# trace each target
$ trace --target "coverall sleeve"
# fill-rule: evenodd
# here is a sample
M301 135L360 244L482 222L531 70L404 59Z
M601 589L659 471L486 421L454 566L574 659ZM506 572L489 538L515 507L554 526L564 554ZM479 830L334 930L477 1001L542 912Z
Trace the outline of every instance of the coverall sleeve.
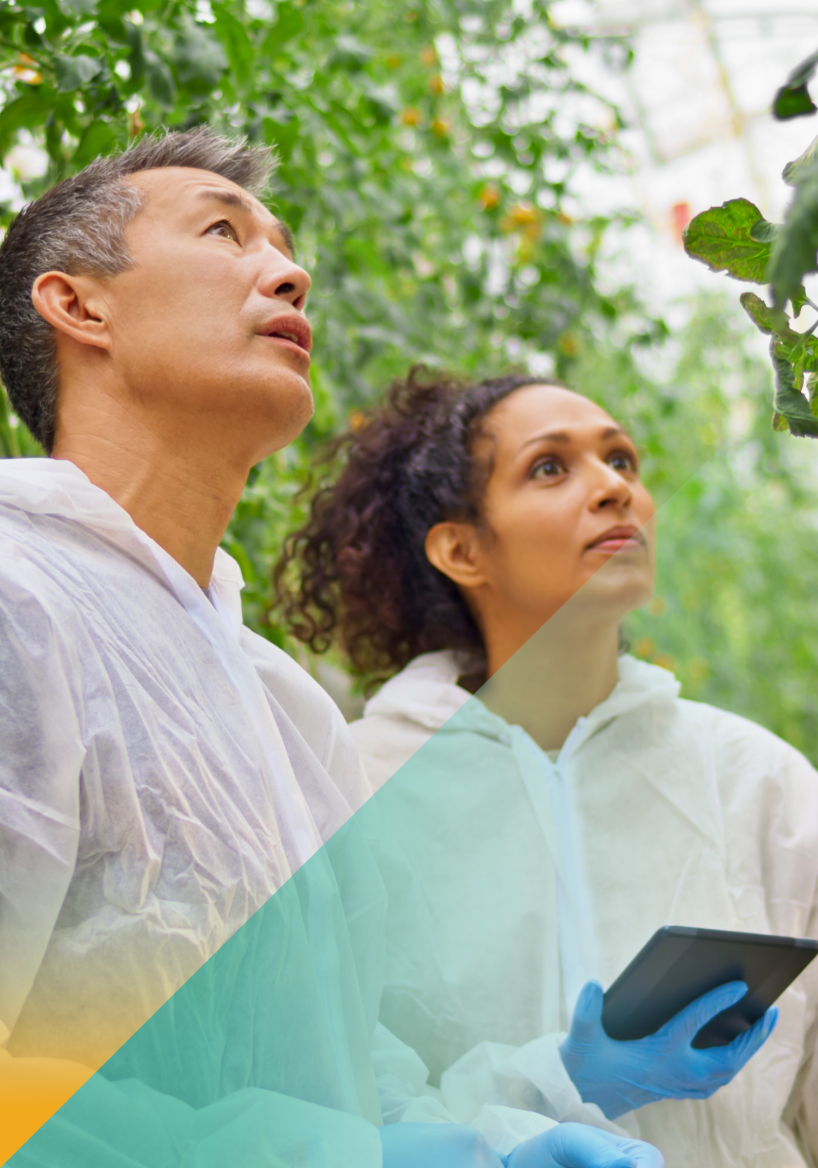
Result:
M11 574L0 577L0 836L0 1045L7 1041L34 980L65 897L76 863L79 838L80 774L84 756L77 687L71 684L78 670L52 612Z
M441 1098L458 1122L472 1123L483 1107L492 1106L530 1110L553 1121L586 1123L617 1134L638 1137L638 1127L634 1116L628 1116L626 1127L610 1122L596 1105L583 1102L560 1057L559 1046L566 1036L562 1032L544 1035L520 1047L482 1041L445 1071L441 1078Z
M34 1135L8 1163L13 1168L179 1168L223 1168L226 1164L263 1166L273 1168L382 1168L381 1143L376 1126L358 1117L262 1089L246 1088L198 1110L170 1095L161 1094L135 1079L111 1082L97 1073L57 1114Z
M802 975L808 997L807 1025L804 1042L804 1060L785 1114L785 1121L792 1130L801 1149L809 1164L818 1164L818 958L816 958ZM818 903L813 908L807 933L810 937L818 939Z
M505 1152L510 1151L520 1142L534 1137L556 1125L555 1121L535 1111L504 1104L498 1092L487 1093L486 1098L468 1112L468 1118L454 1113L444 1092L428 1085L428 1070L418 1054L378 1022L372 1041L372 1057L384 1123L467 1123L484 1137L491 1147Z

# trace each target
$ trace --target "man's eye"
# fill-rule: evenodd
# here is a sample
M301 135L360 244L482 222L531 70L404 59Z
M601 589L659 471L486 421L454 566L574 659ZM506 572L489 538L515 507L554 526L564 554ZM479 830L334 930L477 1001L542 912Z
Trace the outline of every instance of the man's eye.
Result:
M634 458L629 452L619 451L610 455L607 460L609 465L614 469L621 472L634 472L636 469L636 463Z
M206 233L213 234L238 242L238 237L236 231L228 221L223 220L213 224L208 228Z
M532 478L552 477L557 476L563 473L565 469L560 460L554 457L547 457L536 463L532 470Z

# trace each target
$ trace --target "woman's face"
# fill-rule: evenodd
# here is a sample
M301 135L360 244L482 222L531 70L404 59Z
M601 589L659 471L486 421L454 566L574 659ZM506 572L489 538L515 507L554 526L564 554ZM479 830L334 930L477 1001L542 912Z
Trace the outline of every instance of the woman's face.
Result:
M639 479L637 453L631 440L601 408L580 395L558 387L534 384L516 391L500 402L487 417L474 454L491 460L492 469L484 495L485 526L472 535L469 574L458 579L486 629L498 619L518 625L522 639L531 635L583 586L581 609L589 616L588 606L617 623L627 612L650 599L653 581L653 501Z

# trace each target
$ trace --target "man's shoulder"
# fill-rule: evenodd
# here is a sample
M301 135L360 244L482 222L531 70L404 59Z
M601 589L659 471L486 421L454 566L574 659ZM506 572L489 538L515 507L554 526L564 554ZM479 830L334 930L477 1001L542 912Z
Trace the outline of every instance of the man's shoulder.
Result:
M49 569L48 561L50 546L48 538L36 521L26 513L0 505L0 601L64 614L71 608L70 599Z
M242 647L254 666L266 690L280 707L341 791L350 807L357 808L370 793L361 768L360 756L341 710L318 682L286 652L245 627L242 631Z
M317 734L323 736L329 728L346 727L346 722L339 708L322 687L291 655L243 625L241 637L243 649L252 662L265 687L282 707L304 736L313 740Z

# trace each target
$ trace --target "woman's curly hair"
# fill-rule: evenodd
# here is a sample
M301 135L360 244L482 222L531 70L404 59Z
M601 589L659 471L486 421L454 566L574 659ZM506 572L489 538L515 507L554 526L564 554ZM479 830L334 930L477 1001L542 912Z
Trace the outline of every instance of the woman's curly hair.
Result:
M479 524L483 491L492 465L475 457L474 448L485 418L499 402L520 387L557 381L518 375L472 383L450 374L415 365L406 378L393 381L384 405L353 417L353 425L333 443L321 462L328 467L344 464L336 480L315 492L307 523L288 538L274 577L282 614L292 634L319 653L338 643L356 673L378 679L394 674L420 653L446 649L466 651L478 675L485 662L482 636L457 586L426 559L425 538L431 527L445 519Z

